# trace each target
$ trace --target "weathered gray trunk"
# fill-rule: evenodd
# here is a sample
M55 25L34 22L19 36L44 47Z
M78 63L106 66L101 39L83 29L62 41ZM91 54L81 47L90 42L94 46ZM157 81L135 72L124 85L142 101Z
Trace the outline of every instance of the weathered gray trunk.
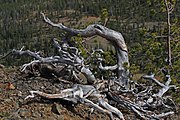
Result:
M117 57L117 76L120 83L122 85L127 87L128 83L129 79L128 81L129 72L124 66L125 63L128 67L129 63L127 47L126 45L123 37L122 34L116 31L109 29L108 28L98 24L93 24L88 26L87 28L83 29L77 29L69 28L60 23L56 24L57 23L54 23L42 13L44 19L46 23L50 24L51 25L67 32L74 36L77 35L81 35L83 37L90 37L96 35L98 35L104 38L110 42L115 48Z

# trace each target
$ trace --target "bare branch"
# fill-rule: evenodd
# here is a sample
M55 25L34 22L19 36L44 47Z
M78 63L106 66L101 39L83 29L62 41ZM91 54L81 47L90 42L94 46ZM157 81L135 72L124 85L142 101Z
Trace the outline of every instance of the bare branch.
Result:
M142 78L151 80L155 82L156 84L162 87L166 86L165 85L159 82L154 76L154 74L150 74L152 75L146 75L142 76Z
M115 70L119 67L117 65L111 66L107 66L103 67L101 62L99 66L99 67L101 70L105 70L105 71L109 70L113 71L111 70Z
M117 57L117 76L120 83L121 84L127 88L128 88L129 76L129 71L124 68L124 62L125 64L126 62L129 67L129 62L127 46L126 45L123 37L121 33L118 32L107 28L101 25L97 24L93 24L88 26L87 28L83 29L77 29L69 28L60 23L57 24L52 22L48 17L46 17L44 13L41 13L43 17L45 22L52 26L57 27L61 30L65 31L69 33L74 36L75 35L81 35L83 37L90 37L96 35L98 35L104 38L109 41L112 45L114 45L116 51Z

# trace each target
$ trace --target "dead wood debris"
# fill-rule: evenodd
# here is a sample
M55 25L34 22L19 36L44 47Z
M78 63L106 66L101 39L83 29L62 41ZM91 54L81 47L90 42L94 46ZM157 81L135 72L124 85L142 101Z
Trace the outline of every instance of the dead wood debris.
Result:
M173 114L176 107L173 101L168 97L164 95L170 88L177 88L173 85L170 85L171 79L169 75L166 76L167 80L164 84L155 79L154 75L146 75L141 78L152 81L156 83L151 86L143 86L139 84L132 81L131 84L132 84L130 88L126 89L119 84L117 80L100 80L93 78L96 80L95 83L89 83L89 85L78 84L74 84L72 88L64 89L60 93L56 94L49 94L39 91L30 91L30 95L29 95L24 99L34 98L35 96L39 96L50 99L54 99L55 98L67 100L76 103L83 104L105 113L112 119L118 118L124 120L125 118L123 114L119 109L120 108L126 109L133 112L138 117L144 119L160 119L165 118ZM43 58L37 53L32 52L28 50L27 51L17 50L13 50L13 53L17 55L28 55L36 59L29 63L22 66L21 71L28 73L27 71L35 72L37 67L34 67L34 65L44 65L44 69L51 69L48 74L50 74L57 78L62 79L62 76L70 76L78 81L77 73L82 72L83 66L86 72L90 72L89 68L84 64L84 60L80 55L77 49L75 47L76 53L71 53L73 57L65 51L62 52L62 56L55 56ZM159 90L156 94L153 90L153 87L158 85ZM72 83L69 81L63 80L68 84ZM58 45L61 53L63 49ZM166 103L167 99L173 103ZM114 104L110 104L109 101L114 101ZM43 72L38 67L39 72ZM68 47L65 49L73 49ZM118 105L114 106L116 102ZM90 75L89 73L84 75ZM70 71L67 73L65 72ZM57 68L59 69L54 69Z
M38 75L48 75L53 78L56 78L65 83L70 84L74 81L80 84L74 84L72 88L62 90L57 94L48 94L44 92L40 91L30 91L30 95L25 98L25 100L39 96L50 99L54 99L54 98L66 100L75 103L83 104L93 108L95 110L100 111L109 115L110 119L120 119L125 120L125 114L119 110L125 109L132 112L141 119L155 119L159 120L167 117L175 113L176 107L173 101L169 96L165 95L170 88L177 88L173 85L170 85L171 81L170 75L166 75L167 80L164 84L155 79L154 75L146 75L141 78L145 79L145 80L154 82L150 86L146 85L142 85L133 81L129 81L126 77L128 71L123 68L119 69L122 75L121 78L122 79L126 79L126 85L121 84L121 80L115 77L113 79L105 80L101 80L97 79L86 62L85 58L83 58L80 51L75 47L70 46L66 43L59 44L58 39L52 39L52 43L54 47L58 50L58 55L54 56L46 57L42 57L39 52L33 52L29 50L23 50L23 48L19 50L14 49L11 53L14 55L23 56L21 55L31 56L34 60L29 63L25 64L21 67L21 71L29 74ZM109 70L114 70L121 67L118 65L108 67L107 66L103 67L101 63L102 58L100 56L97 58L99 61L99 68L104 71ZM43 15L44 19L52 25L56 27L62 27L63 29L70 30L70 32L78 32L74 29L69 29L64 26L60 24L54 24L47 18ZM127 57L127 51L124 41L122 44L118 43L120 46L121 51L119 51ZM104 52L101 50L94 50L89 56L91 57L96 52ZM103 31L112 31L100 25ZM86 79L87 81L86 85L80 82L82 79ZM155 85L157 89L158 87L158 92L154 91ZM101 32L98 28L98 34L101 34ZM92 27L96 27L99 25L91 26ZM126 86L129 84L129 87Z

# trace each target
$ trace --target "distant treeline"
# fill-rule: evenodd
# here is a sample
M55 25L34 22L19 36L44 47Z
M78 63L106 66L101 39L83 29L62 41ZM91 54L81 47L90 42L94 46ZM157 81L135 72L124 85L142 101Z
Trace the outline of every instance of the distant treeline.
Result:
M52 20L57 22L64 18L68 18L69 22L68 26L74 27L71 21L77 21L84 16L91 16L100 17L103 9L107 9L110 20L107 25L108 27L121 32L124 36L129 47L135 43L133 42L142 42L143 40L142 36L139 32L139 29L144 27L152 30L153 31L159 31L161 28L163 23L166 22L166 14L161 8L163 5L160 0L0 0L0 56L6 53L14 48L18 49L24 46L28 49L35 51L42 50L46 53L49 53L48 48L52 47L49 44L51 38L56 37L60 39L65 39L68 37L57 29L52 29L51 27L44 23L40 14L41 11L47 14ZM174 13L176 13L171 16L180 20L180 12L180 3L177 2Z

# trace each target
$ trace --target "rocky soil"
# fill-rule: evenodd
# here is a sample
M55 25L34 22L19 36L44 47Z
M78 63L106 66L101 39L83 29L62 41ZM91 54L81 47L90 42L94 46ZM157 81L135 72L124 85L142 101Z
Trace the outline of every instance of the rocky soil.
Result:
M85 106L81 104L76 105L69 102L58 99L49 100L43 98L37 97L34 99L24 100L24 98L28 95L30 90L38 90L43 91L49 93L57 93L62 89L69 87L71 86L68 84L63 83L59 81L40 77L31 77L25 74L20 73L18 69L19 68L9 68L7 69L2 66L1 65L0 72L0 120L24 120L22 119L31 120L36 120L40 119L49 120L86 120L84 119L91 120L102 120L109 119L109 118L106 114L100 113L96 111L92 113L91 112L91 108Z
M56 79L50 79L46 78L29 76L30 75L24 74L19 72L19 68L16 67L6 68L2 65L0 65L0 120L37 120L41 119L48 120L109 120L109 118L106 114L96 111L92 113L92 109L91 108L81 104L73 104L70 102L59 99L54 99L49 100L44 98L38 97L36 97L32 99L24 100L24 98L28 95L30 90L38 90L43 91L47 93L57 93L62 89L68 88L72 86L69 84L63 82ZM127 111L123 111L121 110L125 116L126 120L130 120L133 118L134 120L138 119L135 116ZM172 119L177 120L179 120L180 118L178 114Z

